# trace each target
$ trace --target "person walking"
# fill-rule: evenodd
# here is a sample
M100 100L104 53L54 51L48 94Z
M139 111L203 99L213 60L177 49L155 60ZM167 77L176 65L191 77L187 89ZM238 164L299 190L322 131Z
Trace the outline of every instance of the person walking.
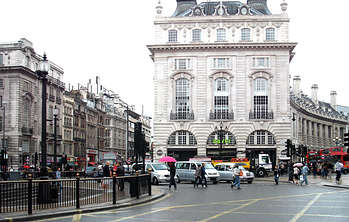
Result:
M201 166L196 166L195 175L194 188L198 187L199 181L202 185L201 174Z
M107 190L108 186L108 183L106 177L112 177L112 172L110 170L110 166L109 166L110 164L108 160L103 168L103 175L104 179L102 179L102 188L106 188Z
M234 177L234 179L235 177L234 182L231 187L234 188L232 187L237 186L237 189L240 189L240 175L241 173L238 165L235 165L233 171Z
M314 161L312 164L313 177L316 178L317 170L317 165Z
M199 168L201 168L200 173L201 171L201 183L202 187L208 188L207 187L207 183L206 174L205 163L202 163L202 166Z
M336 183L338 184L340 183L342 168L343 170L343 164L338 160L335 165L336 177Z
M288 168L289 172L289 181L290 183L294 183L293 172L294 171L293 168L293 164L291 161L290 164Z
M123 177L125 174L125 170L122 164L117 163L117 167L116 172L117 177ZM124 178L120 178L119 180L118 178L118 189L121 191L125 190L124 189Z
M177 189L176 180L175 182L176 169L175 164L172 162L169 163L170 171L170 179L169 186L169 190L171 190L171 185L175 185L174 186L175 191Z
M305 183L307 186L308 184L307 176L309 172L309 169L306 163L302 168L301 171L301 175L303 178L300 183L301 187L305 181Z
M298 167L296 166L294 166L293 171L294 179L294 183L297 185L299 185L299 175L300 171Z
M277 165L276 165L274 169L274 176L275 184L278 185L280 176L281 175L281 171Z

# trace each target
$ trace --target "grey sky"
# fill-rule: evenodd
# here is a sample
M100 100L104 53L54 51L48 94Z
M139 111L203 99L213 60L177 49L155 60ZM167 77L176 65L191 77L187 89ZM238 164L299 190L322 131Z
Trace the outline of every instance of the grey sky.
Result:
M64 68L64 82L73 84L77 87L77 83L86 84L90 78L94 79L96 75L100 76L102 85L120 94L123 99L136 106L136 110L140 112L143 103L146 115L152 115L153 109L153 87L152 83L153 67L146 45L152 42L153 33L152 24L155 14L155 6L159 0L141 0L131 1L109 0L0 0L2 22L0 30L0 42L18 41L22 36L33 42L37 52L41 54L46 51L50 60ZM346 42L347 12L349 1L339 0L330 5L318 0L287 0L289 5L288 14L291 19L290 28L290 40L298 43L296 54L291 64L291 75L301 75L302 80L301 87L309 96L311 84L315 83L319 84L319 100L330 102L330 90L336 90L338 94L337 103L343 105L349 105L348 99L349 89L346 75L347 71L345 54L349 51L349 46ZM176 8L176 0L162 0L165 14L170 16ZM280 13L280 4L283 0L268 0L269 8L273 14Z

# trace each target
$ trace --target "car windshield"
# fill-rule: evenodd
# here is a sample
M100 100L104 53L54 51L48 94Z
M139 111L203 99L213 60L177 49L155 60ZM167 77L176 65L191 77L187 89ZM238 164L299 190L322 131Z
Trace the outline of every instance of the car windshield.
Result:
M87 167L86 170L90 171L94 170L95 167Z
M156 169L154 170L168 170L168 167L164 164L155 164L151 165Z
M205 163L205 168L208 169L215 169L211 163Z

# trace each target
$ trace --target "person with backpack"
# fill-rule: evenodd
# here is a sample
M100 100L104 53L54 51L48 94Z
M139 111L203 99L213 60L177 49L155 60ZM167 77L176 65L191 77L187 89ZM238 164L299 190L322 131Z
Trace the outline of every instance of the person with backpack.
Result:
M300 183L301 187L305 181L305 183L307 186L308 184L307 176L310 170L309 169L306 163L302 168L301 171L301 175L303 178Z

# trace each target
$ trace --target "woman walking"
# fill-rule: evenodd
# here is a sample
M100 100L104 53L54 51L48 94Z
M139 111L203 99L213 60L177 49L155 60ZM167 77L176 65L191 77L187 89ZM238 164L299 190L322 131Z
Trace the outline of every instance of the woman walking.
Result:
M299 175L300 171L298 167L296 166L294 166L293 171L294 179L294 183L297 185L299 185Z
M276 164L274 171L274 176L275 184L278 185L280 176L281 174L281 172L278 166Z
M196 166L195 176L194 187L195 188L197 187L198 189L198 185L200 181L202 185L201 174L201 166Z

